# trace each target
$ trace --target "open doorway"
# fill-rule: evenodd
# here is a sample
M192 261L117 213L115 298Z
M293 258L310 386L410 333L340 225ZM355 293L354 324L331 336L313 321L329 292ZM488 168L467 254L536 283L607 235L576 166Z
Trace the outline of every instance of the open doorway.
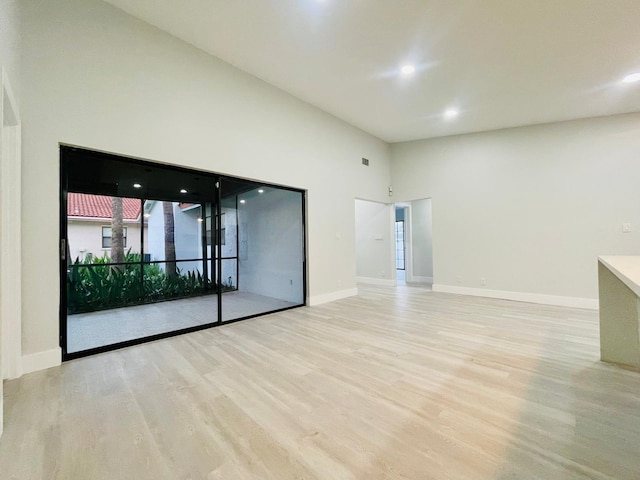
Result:
M413 284L431 286L433 282L432 211L432 203L430 198L398 203L394 205L395 221L395 252L396 280L399 285L406 284Z
M396 205L395 208L395 250L396 272L396 280L399 285L406 284L406 253L407 249L406 242L406 225L405 218L407 214L408 207Z

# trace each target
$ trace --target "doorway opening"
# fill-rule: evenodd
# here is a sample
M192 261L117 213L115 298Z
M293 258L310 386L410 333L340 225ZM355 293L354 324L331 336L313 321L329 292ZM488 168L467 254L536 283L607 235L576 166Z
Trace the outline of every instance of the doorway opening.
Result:
M406 284L411 284L431 287L433 283L432 219L432 204L430 198L416 200L395 204L395 246L396 280L399 285Z
M301 306L306 299L304 191L206 172L148 162L63 145L61 149L60 332L64 360Z
M399 285L406 283L406 248L405 225L405 207L395 207L395 248L396 270L396 279Z

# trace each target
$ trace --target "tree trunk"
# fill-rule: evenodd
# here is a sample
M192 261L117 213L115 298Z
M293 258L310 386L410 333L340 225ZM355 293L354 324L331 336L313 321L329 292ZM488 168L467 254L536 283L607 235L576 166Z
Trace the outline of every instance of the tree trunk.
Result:
M163 201L164 225L164 235L165 257L166 262L165 267L166 274L171 277L177 276L176 254L175 249L174 223L173 204L172 202Z
M123 201L121 197L112 197L112 216L111 239L111 263L124 263L125 259L124 250L123 219ZM122 272L124 268L123 264L116 266L112 266L111 271L117 270Z

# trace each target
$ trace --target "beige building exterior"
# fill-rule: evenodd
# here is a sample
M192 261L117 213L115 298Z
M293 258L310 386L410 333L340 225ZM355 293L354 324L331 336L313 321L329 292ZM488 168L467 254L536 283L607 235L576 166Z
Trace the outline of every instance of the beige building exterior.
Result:
M111 219L97 218L69 218L67 226L68 231L69 247L70 256L72 261L83 260L90 254L96 257L101 257L105 254L110 255L110 248L104 237L110 233ZM123 223L125 231L125 252L140 253L141 238L140 229L140 222L133 220L124 220ZM147 237L146 231L147 229L145 224L145 237ZM148 244L145 238L145 246Z

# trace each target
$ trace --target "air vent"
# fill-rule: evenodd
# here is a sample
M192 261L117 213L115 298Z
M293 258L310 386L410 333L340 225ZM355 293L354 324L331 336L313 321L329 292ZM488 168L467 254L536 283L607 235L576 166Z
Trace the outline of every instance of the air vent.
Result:
M366 166L369 166L369 159L363 157L362 160L362 164Z

